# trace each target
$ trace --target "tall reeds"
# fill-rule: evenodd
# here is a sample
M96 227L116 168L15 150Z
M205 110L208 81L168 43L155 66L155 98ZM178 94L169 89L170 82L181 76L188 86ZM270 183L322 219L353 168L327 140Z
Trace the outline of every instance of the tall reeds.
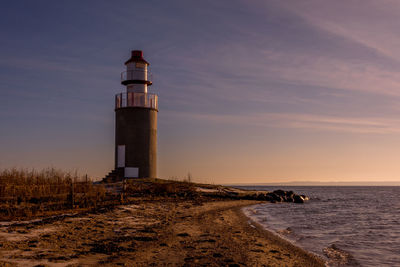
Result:
M33 215L47 211L53 211L79 207L80 208L94 207L105 197L105 189L99 185L94 185L87 176L80 176L75 172L67 172L51 168L38 171L34 170L15 169L0 170L0 217L16 217Z

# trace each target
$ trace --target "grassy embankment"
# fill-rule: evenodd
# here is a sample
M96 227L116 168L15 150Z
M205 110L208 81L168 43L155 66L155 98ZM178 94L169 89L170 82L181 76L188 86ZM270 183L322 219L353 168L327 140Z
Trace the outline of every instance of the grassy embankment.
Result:
M0 220L29 219L40 216L56 215L65 212L82 212L86 210L95 209L107 206L107 207L120 204L124 202L137 201L141 198L145 197L149 198L166 197L179 198L183 197L187 198L193 197L197 195L194 184L192 183L158 179L140 179L130 180L125 183L107 184L93 184L91 180L87 176L80 177L76 173L66 172L54 169L48 169L40 171L32 170L23 170L12 169L0 171Z

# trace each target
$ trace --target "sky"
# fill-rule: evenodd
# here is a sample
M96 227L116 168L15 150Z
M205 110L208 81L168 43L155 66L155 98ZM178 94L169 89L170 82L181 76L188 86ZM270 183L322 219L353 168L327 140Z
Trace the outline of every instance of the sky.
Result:
M120 75L132 49L143 50L145 59L150 63L153 81L150 91L159 95L158 133L158 173L160 178L183 178L190 172L194 181L217 183L271 183L308 181L315 182L354 182L377 181L400 182L400 88L400 1L394 0L254 0L190 1L186 0L106 1L96 0L74 1L2 1L0 14L0 168L40 168L52 167L80 172L98 180L114 168L114 95L126 90L120 83Z

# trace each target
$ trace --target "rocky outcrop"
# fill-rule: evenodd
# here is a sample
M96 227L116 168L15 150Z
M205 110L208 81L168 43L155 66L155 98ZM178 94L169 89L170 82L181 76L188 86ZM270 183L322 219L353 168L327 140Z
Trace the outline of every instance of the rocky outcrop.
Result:
M269 192L258 192L257 197L258 198L255 199L268 201L273 203L280 202L288 202L299 203L303 203L309 199L308 197L304 195L300 195L296 194L292 191L276 190L277 191Z
M305 199L300 195L295 195L293 199L293 202L296 203L304 203Z
M213 197L221 198L240 199L254 200L267 201L273 203L284 202L299 203L303 203L310 199L304 195L300 195L296 194L292 191L276 190L272 192L264 191L250 191L241 189L226 187L216 187L211 189L201 188L197 188L197 191L206 196Z

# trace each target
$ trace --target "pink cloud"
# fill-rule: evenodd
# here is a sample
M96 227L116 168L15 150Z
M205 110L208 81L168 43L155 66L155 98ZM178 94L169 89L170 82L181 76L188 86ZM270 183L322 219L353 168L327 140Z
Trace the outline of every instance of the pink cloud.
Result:
M285 128L300 129L304 129L312 131L318 130L321 131L328 131L354 133L369 134L385 134L400 133L400 120L394 119L371 117L366 118L362 117L351 117L329 116L309 114L293 113L255 113L243 115L209 114L184 113L172 112L167 112L166 116L169 116L182 119L198 120L208 122L215 123L243 125L251 125L259 127Z

